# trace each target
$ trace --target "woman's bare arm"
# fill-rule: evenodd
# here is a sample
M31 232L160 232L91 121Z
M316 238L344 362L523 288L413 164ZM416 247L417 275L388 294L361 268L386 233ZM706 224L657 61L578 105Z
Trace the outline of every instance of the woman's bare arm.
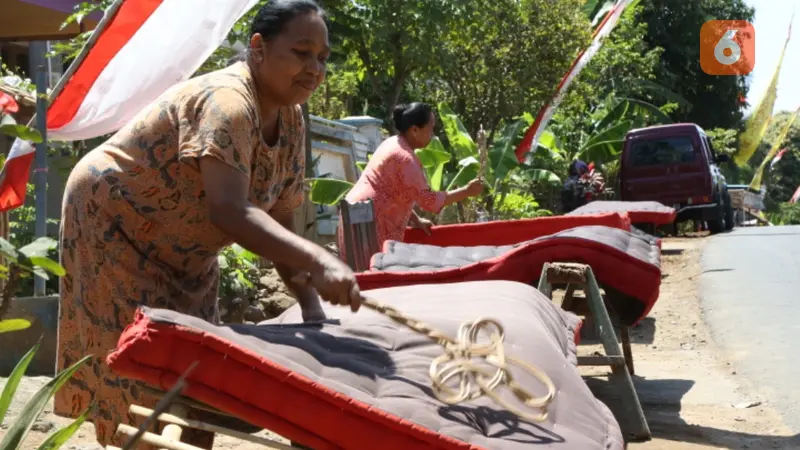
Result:
M294 281L294 277L302 272L286 264L274 262L275 268L282 280L286 285L296 296L303 310L305 320L321 320L325 318L325 315L321 308L318 293L313 287L306 283L299 283ZM279 212L270 212L270 216L286 229L293 232L295 230L294 211L281 211Z
M444 204L445 206L460 202L472 196L467 186L462 186L464 187L457 188L450 191L446 192L446 198Z
M228 165L212 157L202 157L199 162L212 224L228 235L239 244L253 252L280 265L284 265L298 271L312 272L320 267L319 260L326 251L321 247L297 235L283 226L264 211L250 203L247 198L249 183L247 177Z

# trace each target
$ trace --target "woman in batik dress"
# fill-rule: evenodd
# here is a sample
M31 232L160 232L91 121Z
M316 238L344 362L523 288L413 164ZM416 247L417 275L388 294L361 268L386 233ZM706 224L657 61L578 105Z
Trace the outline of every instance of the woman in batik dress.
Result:
M306 320L324 319L319 298L358 309L360 297L353 273L328 251L294 234L293 211L304 202L305 128L300 107L324 79L326 59L329 53L328 34L322 12L312 0L270 0L260 9L252 25L247 60L176 85L107 141L84 157L73 170L67 183L62 212L61 255L67 274L61 280L61 303L58 336L58 370L64 369L87 355L94 355L56 395L54 408L59 416L76 417L94 401L96 405L91 415L99 444L121 446L125 441L114 434L120 422L138 426L142 420L127 413L131 403L153 408L157 399L139 383L118 377L105 365L105 356L116 347L123 328L132 322L137 307L167 308L215 322L219 319L217 300L219 273L216 255L233 241L274 262L281 277L296 294ZM208 437L185 431L184 440L206 448L211 444ZM310 285L291 283L291 278L298 273L310 273Z

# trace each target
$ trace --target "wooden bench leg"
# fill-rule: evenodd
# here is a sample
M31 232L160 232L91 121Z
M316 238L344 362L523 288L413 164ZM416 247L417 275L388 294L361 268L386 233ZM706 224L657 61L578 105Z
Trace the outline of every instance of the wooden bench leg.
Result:
M552 285L558 283L581 288L584 292L597 334L600 338L605 352L604 356L578 357L578 365L598 366L603 365L611 367L610 381L616 385L623 403L623 410L619 412L623 420L620 421L624 432L629 439L636 441L649 440L652 436L631 377L633 366L629 335L626 327L622 326L621 346L601 293L599 286L590 267L582 264L546 263L543 268L538 289L552 300Z
M652 436L628 368L627 363L613 365L611 378L619 387L625 407L623 412L627 426L627 434L634 440L649 440ZM599 286L591 269L587 266L586 274L587 282L587 290L586 294L591 312L594 318L598 333L601 337L606 356L625 357L619 343L606 307L601 295Z
M625 358L629 374L633 376L635 373L629 332L629 328L623 325L621 328L621 337L623 353Z

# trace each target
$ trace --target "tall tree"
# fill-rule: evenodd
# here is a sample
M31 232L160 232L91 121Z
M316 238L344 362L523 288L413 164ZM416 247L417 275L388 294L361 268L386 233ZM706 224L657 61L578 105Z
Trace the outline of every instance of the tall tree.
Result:
M382 117L388 119L399 100L407 82L413 74L435 63L434 54L435 43L442 32L446 17L454 11L457 2L453 0L330 0L322 2L329 15L331 37L335 50L341 54L356 56L358 77L367 82L369 88L368 97L371 101L381 104Z
M648 33L645 39L653 47L660 47L664 49L656 74L659 82L673 91L680 93L689 103L691 107L681 107L672 114L676 121L694 122L705 128L738 128L742 121L744 104L741 99L746 97L748 89L747 78L740 76L713 76L705 74L701 69L699 61L699 33L704 22L714 19L741 20L753 21L754 8L747 6L744 0L650 0L644 3L643 19L648 25Z
M418 79L416 88L439 101L448 101L474 136L482 123L490 134L504 121L528 111L534 111L553 95L554 89L579 50L587 44L590 31L589 22L581 10L583 0L567 0L555 2L548 0L471 0L460 2L445 19L446 28L429 46L435 51L437 64L428 66Z
M558 136L564 148L576 150L594 130L595 124L623 97L646 101L660 106L666 103L686 103L685 99L669 91L659 84L655 73L663 48L650 46L645 40L649 26L641 20L643 6L638 5L625 11L617 26L604 42L602 47L591 61L580 73L567 92L550 125L551 130Z

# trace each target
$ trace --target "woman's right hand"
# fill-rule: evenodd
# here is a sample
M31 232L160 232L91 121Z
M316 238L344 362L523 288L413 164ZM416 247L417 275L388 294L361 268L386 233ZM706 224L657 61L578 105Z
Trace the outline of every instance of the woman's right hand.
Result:
M466 187L466 191L469 197L474 197L480 195L484 189L484 184L482 179L476 178L469 182L469 183Z
M310 274L310 283L317 291L322 299L334 305L338 305L342 306L349 305L352 311L355 312L360 308L362 297L354 274L350 268L340 260L325 250L319 257L315 268Z

